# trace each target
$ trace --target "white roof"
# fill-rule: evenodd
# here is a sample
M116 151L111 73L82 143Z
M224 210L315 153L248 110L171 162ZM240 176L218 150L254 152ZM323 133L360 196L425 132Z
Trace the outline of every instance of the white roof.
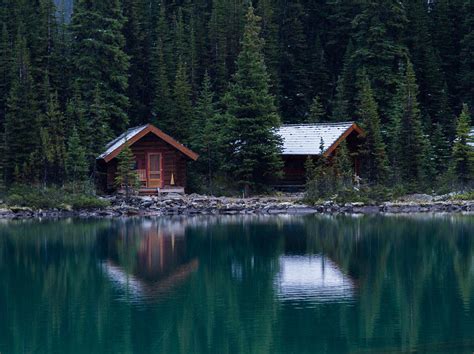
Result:
M96 159L99 159L104 158L110 154L115 150L124 144L124 143L132 138L146 128L149 125L145 125L141 126L135 127L129 129L124 133L119 136L110 142L106 145L106 150Z
M277 130L283 141L282 152L283 155L320 155L321 138L324 144L324 153L351 127L354 122L341 122L339 123L324 123L310 124L288 125L284 125Z
M474 147L474 128L471 128L470 135L471 139L472 140L468 142L468 146L469 145L473 147Z

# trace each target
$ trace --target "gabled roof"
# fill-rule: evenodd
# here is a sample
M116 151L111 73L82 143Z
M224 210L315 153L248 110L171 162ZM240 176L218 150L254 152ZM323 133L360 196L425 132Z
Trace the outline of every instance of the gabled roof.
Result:
M363 130L353 122L342 122L338 123L323 123L309 124L283 125L276 131L281 137L283 142L282 155L320 155L320 149L321 139L323 140L324 146L323 152L325 156L330 155L345 138L354 131L360 135L364 134Z
M97 159L102 159L108 162L117 156L123 148L126 142L131 145L149 133L152 133L178 150L188 157L193 160L197 160L199 155L189 149L162 131L151 124L147 124L140 126L131 128L107 144L106 149Z

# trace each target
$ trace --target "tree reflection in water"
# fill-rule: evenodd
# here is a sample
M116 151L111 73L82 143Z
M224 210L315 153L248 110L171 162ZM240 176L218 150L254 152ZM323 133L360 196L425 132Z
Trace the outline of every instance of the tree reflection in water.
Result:
M86 220L46 222L13 222L0 224L0 315L0 352L85 353L151 353L285 353L396 352L417 350L423 352L470 352L474 346L474 222L473 216L409 217L336 217L308 216L304 217L234 217L174 219Z

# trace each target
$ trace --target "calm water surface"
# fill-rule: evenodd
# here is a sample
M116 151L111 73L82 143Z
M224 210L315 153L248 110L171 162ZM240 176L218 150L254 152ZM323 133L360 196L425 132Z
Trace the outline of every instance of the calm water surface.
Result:
M233 217L177 219L73 220L38 222L5 222L0 224L0 353L347 353L474 353L474 216L360 217L305 217Z

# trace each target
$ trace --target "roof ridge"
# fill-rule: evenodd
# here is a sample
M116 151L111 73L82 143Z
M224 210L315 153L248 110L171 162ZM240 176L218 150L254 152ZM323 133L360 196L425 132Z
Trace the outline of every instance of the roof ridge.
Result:
M305 126L332 125L353 124L357 122L354 121L345 121L341 122L330 122L312 123L300 123L282 124L280 127L302 126Z

